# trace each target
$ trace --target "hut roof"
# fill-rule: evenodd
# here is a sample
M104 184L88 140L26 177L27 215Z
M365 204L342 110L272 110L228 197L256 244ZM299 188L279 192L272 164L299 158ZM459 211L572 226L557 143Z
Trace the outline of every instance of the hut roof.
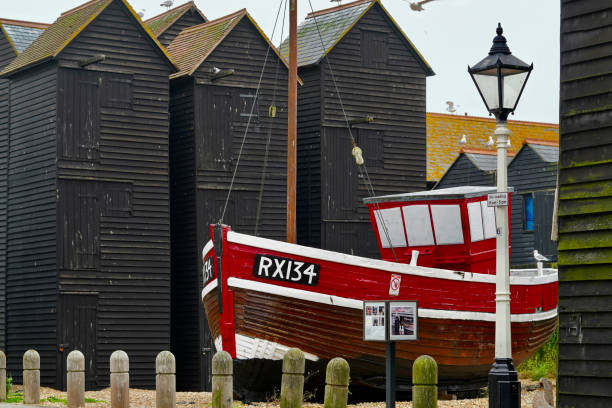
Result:
M192 10L201 16L205 22L209 20L208 19L195 4L193 1L190 1L144 21L145 23L151 31L156 37L160 36L178 20L189 11Z
M462 138L462 134L466 136L467 143L464 150L469 149L481 149L486 151L486 144L490 136L494 137L495 123L495 118L490 118L436 113L426 113L427 149L427 181L438 181L454 161L461 151L461 147L458 142ZM548 123L517 121L508 120L508 126L511 132L510 136L511 150L518 151L526 139L536 139L558 143L559 137L559 125Z
M521 153L527 146L533 150L544 162L550 163L554 163L558 162L559 158L559 146L558 142L542 140L532 139L526 139L523 146L517 155Z
M287 62L249 14L245 8L232 14L195 26L184 29L173 41L168 47L168 51L179 67L179 71L171 76L173 78L185 75L192 75L196 70L237 25L244 17L249 20L286 66L288 66Z
M45 30L41 34L29 47L0 72L0 76L5 76L57 57L61 51L67 47L103 10L115 1L122 3L161 53L167 60L170 65L175 66L172 60L166 51L149 29L145 25L126 0L92 0L61 14L59 18Z
M378 0L359 0L354 2L332 8L316 11L307 15L306 20L298 26L298 66L302 67L319 63L359 21L374 5L378 5L409 48L415 52L419 61L429 76L435 74L429 65L410 40L391 16ZM287 58L289 53L289 40L287 37L280 46L281 53Z
M0 27L5 33L7 38L17 53L22 53L50 24L0 18Z
M496 151L483 150L479 149L462 149L461 152L468 160L473 163L475 167L482 171L495 171L497 167L497 158Z

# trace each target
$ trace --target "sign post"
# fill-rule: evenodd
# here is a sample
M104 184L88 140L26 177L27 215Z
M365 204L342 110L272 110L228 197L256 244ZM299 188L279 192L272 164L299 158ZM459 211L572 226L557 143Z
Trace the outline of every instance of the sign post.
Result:
M364 301L364 341L386 341L386 408L395 408L396 396L396 386L395 345L396 341L417 340L417 330L418 310L416 301Z

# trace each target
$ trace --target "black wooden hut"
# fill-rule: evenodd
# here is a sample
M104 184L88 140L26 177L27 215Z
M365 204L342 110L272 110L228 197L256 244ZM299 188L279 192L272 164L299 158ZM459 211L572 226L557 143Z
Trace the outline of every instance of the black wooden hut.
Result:
M363 150L368 174L377 195L422 190L426 188L426 120L425 101L426 79L433 71L379 1L362 0L309 14L298 28L298 72L305 84L298 90L298 159L297 216L298 242L306 245L371 257L379 257L375 236L371 229L368 211L361 200L368 195L365 172L359 171L351 155L352 145L351 135ZM288 55L288 40L281 47L282 54Z
M515 267L531 267L537 265L532 251L536 250L553 262L557 262L557 252L556 243L551 240L551 234L559 148L556 142L526 139L523 146L508 165L508 185L514 188L511 206L511 265Z
M612 127L612 77L608 68L612 65L612 4L605 0L597 0L588 2L563 0L561 6L560 140L558 229L559 271L559 341L558 408L579 407L600 408L612 406L612 279L612 138L610 134Z
M466 149L464 148L434 187L436 189L460 186L496 186L496 181L497 158L495 150L473 149Z
M190 1L149 19L145 20L146 24L162 45L166 47L174 40L183 29L204 23L208 21L204 14L200 11L193 1Z
M168 140L169 75L176 70L168 55L125 0L94 0L64 13L0 73L3 78L10 78L9 102L7 308L7 345L8 369L16 382L20 381L22 354L31 347L41 354L41 384L58 387L64 386L66 354L78 348L86 355L86 381L89 388L109 386L109 355L119 348L130 355L130 385L149 388L155 384L154 365L156 353L170 347L170 230Z
M180 68L179 72L171 76L171 124L170 139L172 215L172 309L173 325L172 348L181 369L176 375L179 389L209 390L211 362L214 350L200 296L202 288L201 251L210 237L209 224L220 221L230 188L233 184L223 221L237 231L280 240L286 240L287 89L288 73L286 63L245 9L235 13L182 31L167 49Z

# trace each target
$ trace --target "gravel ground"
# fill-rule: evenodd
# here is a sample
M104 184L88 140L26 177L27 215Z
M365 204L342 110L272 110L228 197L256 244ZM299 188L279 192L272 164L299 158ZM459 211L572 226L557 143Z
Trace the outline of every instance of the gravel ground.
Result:
M177 392L177 408L209 408L211 404L211 393L205 392ZM155 390L130 389L130 408L155 408ZM443 408L488 408L488 398L476 398L474 399L448 400L440 400L437 406ZM99 391L86 391L86 398L91 398L101 402L86 403L86 408L110 408L110 387ZM521 408L531 408L537 382L529 380L521 380L522 384L521 397L522 401ZM41 387L41 400L52 397L66 400L66 393L49 388ZM350 405L349 408L385 408L385 402L366 402ZM273 401L265 403L253 403L250 407L261 408L279 408L279 401ZM400 401L396 403L396 408L412 408L412 402ZM62 402L52 403L44 400L41 405L49 406L66 407ZM322 408L322 404L305 403L303 408ZM235 402L234 407L246 408L250 406ZM14 385L13 391L21 390L21 385Z

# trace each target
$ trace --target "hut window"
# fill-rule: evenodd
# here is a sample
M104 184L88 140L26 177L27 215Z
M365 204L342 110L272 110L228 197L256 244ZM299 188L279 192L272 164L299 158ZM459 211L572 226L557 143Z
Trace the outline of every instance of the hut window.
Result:
M108 216L130 216L132 208L132 196L131 187L127 185L121 186L114 185L112 186L108 186L104 189L103 196L103 215ZM105 183L104 185L109 183Z
M102 75L101 92L102 107L108 107L126 109L132 109L132 104L133 93L132 86L132 75L119 74L113 73L106 73Z
M432 205L431 210L437 245L441 245L464 244L460 209L459 205Z
M361 33L361 58L362 66L370 68L384 68L387 66L388 50L387 44L388 40L388 34L385 32L363 30Z
M259 105L258 107L259 99L257 93L254 91L249 93L241 92L239 96L240 98L239 115L240 121L246 122L250 119L253 124L259 122Z
M406 247L406 239L404 233L404 229L402 220L401 209L397 207L387 209L375 210L374 212L381 242L383 248L398 247Z
M419 246L434 245L433 233L430 216L428 205L411 205L402 207L408 242L410 247Z
M534 204L533 195L530 193L523 195L524 219L524 231L534 231Z

